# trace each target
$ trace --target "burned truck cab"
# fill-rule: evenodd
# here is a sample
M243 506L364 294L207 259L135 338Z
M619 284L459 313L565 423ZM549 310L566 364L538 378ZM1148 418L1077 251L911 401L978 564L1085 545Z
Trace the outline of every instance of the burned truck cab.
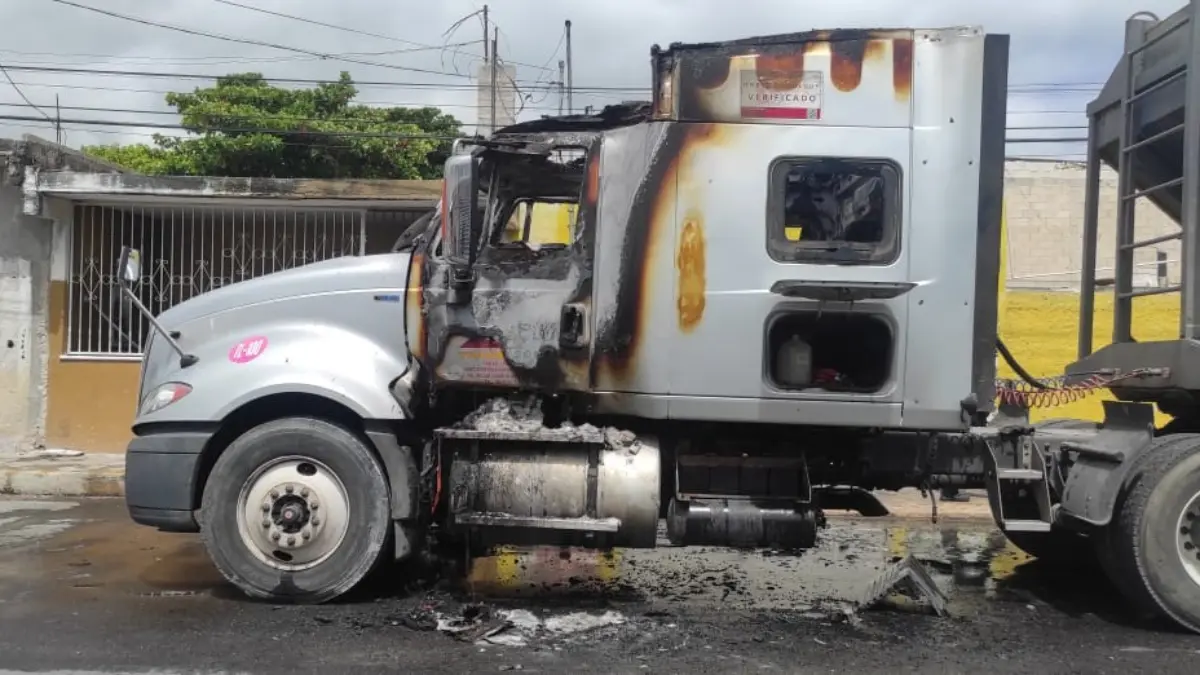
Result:
M523 389L546 392L589 390L590 325L600 138L600 131L541 131L536 123L497 133L490 141L474 141L467 151L452 156L446 163L440 226L423 255L415 257L410 289L419 293L419 304L410 302L408 332L414 354L437 387L453 389Z
M984 487L987 450L973 431L993 412L1008 37L960 28L933 30L822 31L652 50L654 100L608 107L598 113L527 121L464 144L446 165L440 228L422 255L414 255L408 302L409 345L444 412L461 392L468 399L435 430L438 465L449 469L448 522L496 542L653 546L660 510L672 542L810 547L823 511L845 496L865 512L883 508L862 490L909 487ZM554 419L496 429L472 426L479 395L553 403ZM634 441L613 444L609 430Z
M1007 38L962 28L939 30L824 31L653 50L654 101L609 107L597 114L543 119L509 126L448 160L440 244L416 260L422 308L410 310L409 341L436 387L579 392L593 411L643 419L924 430L964 430L990 412L994 386Z

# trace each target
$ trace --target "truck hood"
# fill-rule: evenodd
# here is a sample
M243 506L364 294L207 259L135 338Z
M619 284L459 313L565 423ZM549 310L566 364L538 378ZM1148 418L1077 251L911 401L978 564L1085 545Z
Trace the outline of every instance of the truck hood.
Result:
M406 283L411 253L388 253L366 256L345 256L281 271L216 289L187 300L162 313L157 319L163 326L170 328L231 309L289 298L327 293L372 289L401 291Z

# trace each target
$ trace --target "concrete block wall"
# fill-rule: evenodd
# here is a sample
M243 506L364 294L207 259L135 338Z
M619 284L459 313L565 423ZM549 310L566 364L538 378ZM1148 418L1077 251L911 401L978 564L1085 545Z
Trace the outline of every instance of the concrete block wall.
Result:
M0 186L0 454L39 446L44 440L45 374L48 357L47 323L52 235L52 228L45 221L23 215L23 195L19 188Z
M1008 286L1014 288L1077 289L1081 267L1083 214L1084 210L1084 164L1079 162L1010 161L1006 165L1005 199L1008 234ZM1105 168L1101 174L1100 229L1098 240L1097 279L1111 278L1115 257L1115 228L1117 209L1116 173ZM1154 285L1157 278L1155 250L1166 252L1168 261L1168 284L1178 283L1180 275L1178 240L1138 250L1135 254L1135 285ZM1139 199L1135 216L1136 238L1140 240L1177 231L1179 227L1147 199Z

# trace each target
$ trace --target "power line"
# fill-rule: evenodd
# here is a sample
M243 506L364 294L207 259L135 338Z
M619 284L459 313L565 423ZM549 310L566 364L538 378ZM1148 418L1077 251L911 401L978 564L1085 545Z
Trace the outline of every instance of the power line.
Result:
M50 0L53 2L132 22L203 37L236 43L260 46L346 62L369 66L455 77L470 77L463 74L412 67L341 57L334 54L318 52L280 44L207 32L148 20L66 0Z
M260 13L337 30L376 38L405 44L418 45L426 49L441 49L443 48L396 37L328 23L307 18L243 4L229 0L211 0L214 2ZM533 68L546 68L530 64L519 63L514 61L512 63ZM450 52L478 56L468 52L461 52L451 49Z
M255 133L285 135L303 135L420 140L453 140L460 137L430 134L393 134L374 132L350 132L313 130L297 130L246 128L208 127L204 130L229 133ZM149 122L91 119L61 119L62 124L136 128L153 128L191 131L192 129L183 125ZM1059 138L1016 138L1006 137L1006 143L1057 143L1084 142L1086 138L1067 137ZM41 121L38 117L11 115L0 115L0 120L19 121ZM1013 129L1019 131L1037 129L1034 127Z
M68 106L61 106L62 110L89 112L102 112L132 114L167 115L181 116L180 111L148 109L81 106ZM455 104L412 102L397 102L375 106L366 106L372 109L385 110L389 108L401 108L412 109L456 107L460 108L477 109L489 107L477 104ZM280 119L300 121L331 121L360 122L373 121L350 117L324 117L320 118L298 117L283 115L254 116L218 114L213 117L238 117L258 119ZM0 107L35 107L31 104L26 104L6 102L0 102ZM535 110L557 110L557 107L546 106L528 108ZM1080 126L1074 128L1083 129L1087 126Z
M162 134L113 129L106 129L82 126L62 125L64 130L86 131L90 133L129 136L135 136L147 138L154 138ZM337 144L313 142L299 142L279 140L280 144L285 146L336 149L352 149L359 147L349 144ZM36 120L28 124L16 124L11 126L19 128L52 129L53 125L47 127L48 122L41 120Z
M299 117L284 115L271 115L255 116L224 114L216 114L211 117L250 120L270 120L296 122L386 123L388 122L350 117ZM62 110L82 112L95 112L154 115L182 115L178 111L131 108L123 108L80 106L61 106ZM1030 126L1008 126L1007 131L1087 130L1087 125L1032 125ZM428 103L396 103L396 108L405 106L439 108L444 104ZM0 107L17 107L21 108L36 107L31 104L0 102ZM457 104L461 107L473 108L477 109L489 107L477 104ZM551 106L539 109L550 110Z
M55 59L35 59L32 65L47 66L74 66L78 60L82 59L90 62L98 60L115 61L130 61L140 64L149 63L157 65L213 65L255 63L276 63L300 60L326 60L322 57L302 55L261 57L213 56L190 57L182 56L165 58L146 56L142 57L107 54L77 53L28 52L0 49L0 53L14 55L24 59L28 57L57 57L75 60L66 62ZM334 56L386 56L413 53L479 44L481 40L471 40L439 46L406 48L377 51L351 52L336 52Z
M113 69L78 68L57 66L11 65L7 67L14 71L99 76L205 80L215 81L228 76L228 74L190 73ZM476 90L475 83L450 83L383 81L353 81L354 86L376 87L459 89ZM1066 93L1088 91L1084 89L1037 89L1051 85L1032 83L1009 85L1009 94L1040 94L1058 92ZM596 85L592 86L575 86L574 91L650 93L650 86L616 86ZM263 76L263 81L270 82L296 84L330 84L335 82L328 79L292 78ZM516 80L528 88L547 87L549 84L539 84L539 80L529 81ZM55 2L67 2L67 0L51 0Z
M17 84L12 78L7 69L0 63L0 70L13 88L17 93L29 106L34 108L48 120L53 122L53 120L47 113L37 106L28 98Z
M400 43L416 45L426 48L431 48L431 45L414 42L395 37L353 28L336 25L275 11L243 4L229 0L211 0L214 2L259 13L306 23L336 30Z
M297 135L332 136L354 138L378 138L404 140L425 140L450 141L460 137L444 135L340 131L314 130L297 130L250 128L205 127L204 131L213 131L227 133L256 133L276 135ZM183 125L152 122L90 119L61 119L61 124L86 125L134 128L150 128L191 131L192 129ZM0 120L13 121L42 121L39 117L11 115L0 115Z
M422 108L426 107L443 108L455 108L478 109L485 106L469 103L430 102L414 101L395 101L359 100L355 99L354 104L370 107L389 108L401 107L406 108ZM18 84L29 87L37 87L97 90L136 93L149 93L166 94L175 92L165 89L133 89L100 87L77 85L60 85L18 82ZM144 112L152 114L180 114L175 111L152 110L148 109L128 112ZM104 108L98 108L63 106L63 109L80 110L106 111L110 109ZM558 109L552 106L528 106L529 110L553 111ZM122 109L111 109L115 112L126 112ZM14 105L12 104L0 103L0 105Z
M154 89L102 86L91 84L71 84L19 81L20 86L29 87L112 92L130 93L161 94L180 93L175 89ZM426 105L421 103L409 103L389 101L367 100L354 99L356 103L367 105L395 106L418 105ZM595 97L606 96L605 92L585 92L582 96ZM473 105L462 104L444 104L448 107L477 107ZM474 91L472 90L462 90L449 88L453 91ZM550 108L537 108L539 109L550 110Z
M11 65L10 70L25 72L77 75L121 77L135 77L153 79L170 79L216 81L220 79L227 78L229 74L224 75L201 73L175 73L159 71L145 71L114 69L96 69L53 66ZM427 88L476 91L477 85L473 83L448 83L385 81L351 81L355 87L385 87L426 89ZM262 81L277 83L318 85L325 84L337 84L335 80L323 79L273 77L263 76ZM607 92L649 93L649 87L620 87L597 86L581 88L588 91ZM535 82L524 85L528 87L544 87L550 85L539 85Z
M95 85L52 83L20 81L15 83L23 87L130 93L162 94L177 93L177 90L116 87L110 87ZM409 102L401 101L361 100L356 99L354 103L372 106L402 107L425 106L444 108L462 108L479 109L479 104ZM1083 115L1087 113L1082 109L1076 110L1008 110L1006 115L1025 115L1060 114ZM533 105L526 108L532 110L558 111L558 107ZM605 95L603 92L585 92L581 95L592 97Z

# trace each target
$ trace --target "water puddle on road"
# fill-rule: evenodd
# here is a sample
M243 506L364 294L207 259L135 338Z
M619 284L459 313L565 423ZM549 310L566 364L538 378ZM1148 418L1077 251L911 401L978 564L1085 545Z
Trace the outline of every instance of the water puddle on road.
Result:
M45 542L38 553L40 559L37 568L42 576L60 582L54 587L77 592L91 591L95 593L117 592L123 595L168 597L207 594L227 586L223 579L213 566L197 537L164 534L147 528L134 528L123 522L105 520L81 524Z

